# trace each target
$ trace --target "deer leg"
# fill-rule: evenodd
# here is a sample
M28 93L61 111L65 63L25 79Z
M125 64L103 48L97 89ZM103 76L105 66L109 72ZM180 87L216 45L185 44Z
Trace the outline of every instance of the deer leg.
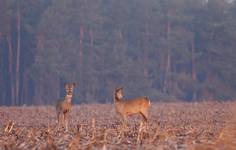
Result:
M61 114L58 110L57 115L57 123L60 127L61 120L60 122L61 118L61 116L60 118Z
M148 111L143 111L145 112L140 112L140 113L143 118L145 129L144 127L144 132L147 132L148 128L147 121L148 123Z
M63 113L59 112L57 114L57 122L59 126L60 128L62 124L62 114Z
M67 132L68 130L68 113L65 113L64 115L65 119L64 117L65 123L65 127Z
M127 127L127 116L125 114L123 117L123 126L126 127Z
M142 111L144 112L140 112L141 116L142 116L144 121L147 122L148 120L148 112L146 111Z
M57 119L56 117L57 123L58 125L59 123L59 113L57 111L56 115Z
M65 125L65 117L63 111L61 114L61 126L64 127Z

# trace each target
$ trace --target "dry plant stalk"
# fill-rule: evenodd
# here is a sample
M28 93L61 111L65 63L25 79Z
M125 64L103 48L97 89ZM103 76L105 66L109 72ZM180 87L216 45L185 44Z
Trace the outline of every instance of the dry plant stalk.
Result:
M52 135L48 135L47 138L47 144L46 149L51 150L56 150L57 149L55 144L54 143L54 139L50 136Z
M126 101L123 100L123 88L119 88L115 90L114 95L114 102L116 110L116 112L122 116L123 121L123 125L127 126L127 117L131 115L138 114L140 114L143 118L143 119L146 123L148 119L148 111L151 105L150 100L146 97L140 97Z
M68 123L69 111L71 110L72 106L72 102L73 90L76 84L74 83L67 83L64 85L66 92L66 97L65 95L64 99L58 101L57 106L56 104L57 117L58 123L60 127L61 125L65 127L67 132L68 130Z
M79 146L80 138L80 134L79 129L76 134L72 140L70 142L68 146L68 149L72 150L76 150L80 148Z
M222 144L227 145L226 148L230 150L232 150L236 149L236 141L235 143L236 135L236 117L231 120L234 122L228 122L225 128L223 129L222 130L216 142L216 144Z
M14 125L14 122L13 122L9 120L4 130L5 133L11 133L12 130Z
M107 131L105 129L104 133L103 144L102 150L107 150Z
M117 141L118 144L121 143L122 139L123 141L125 128L123 125L122 127L118 129L118 137L117 135L118 143Z
M36 138L36 132L35 134L36 131L32 128L31 128L27 135L28 140L31 144L32 143L33 146L35 146L36 140L35 136Z
M92 138L91 139L92 141L95 140L96 136L96 119L94 118L92 118Z
M78 124L77 127L77 132L82 133L83 131L83 124Z
M152 138L149 140L149 143L154 144L154 142L158 139L159 142L163 142L166 141L166 140L168 137L167 133L165 131L164 134L162 130L161 132L159 125L156 129L156 131Z
M89 141L88 148L89 149L93 149L93 145L96 141L96 119L93 117L91 121L92 125L92 136Z
M138 133L137 142L135 143L140 144L141 144L142 140L143 132L143 122L141 122L140 125Z
M15 141L7 141L4 145L4 150L12 150L17 149L17 146L15 145L17 145Z
M155 140L156 140L158 136L160 131L159 126L158 126L155 133L153 137L149 142L150 143L152 143L153 144Z

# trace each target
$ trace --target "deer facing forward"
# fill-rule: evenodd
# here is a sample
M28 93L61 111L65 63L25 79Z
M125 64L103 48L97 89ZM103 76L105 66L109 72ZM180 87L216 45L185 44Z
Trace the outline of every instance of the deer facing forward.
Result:
M148 111L151 104L150 105L150 100L146 97L140 97L133 99L125 101L123 99L123 88L119 88L115 90L114 95L114 101L116 112L122 116L124 126L125 125L127 125L127 117L131 115L138 114L140 114L143 118L143 119L146 123L148 119Z
M59 126L61 126L61 125L65 127L67 132L68 130L68 123L69 111L71 110L72 106L72 102L71 102L72 100L73 90L75 86L75 83L67 83L64 85L66 92L66 97L65 95L64 99L60 99L57 103L56 108L57 118Z

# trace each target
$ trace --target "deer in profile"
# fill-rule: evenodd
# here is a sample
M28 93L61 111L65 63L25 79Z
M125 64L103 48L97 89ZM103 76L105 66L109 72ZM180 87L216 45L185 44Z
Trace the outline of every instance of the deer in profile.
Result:
M63 126L67 129L65 130L68 131L68 123L69 111L71 110L72 106L72 100L73 90L76 84L74 83L65 83L64 88L65 86L66 94L64 98L59 100L57 103L56 107L57 119L59 126Z
M146 97L139 97L134 99L128 100L124 100L123 97L123 88L119 88L115 90L114 95L114 101L116 112L122 116L123 121L123 125L127 126L127 117L131 115L138 114L140 114L145 122L149 121L148 120L148 111L151 105L150 100Z

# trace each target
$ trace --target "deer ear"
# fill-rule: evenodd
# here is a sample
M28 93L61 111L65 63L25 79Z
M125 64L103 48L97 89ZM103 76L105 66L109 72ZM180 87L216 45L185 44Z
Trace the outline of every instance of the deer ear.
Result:
M122 88L124 87L118 87L120 88L116 88L116 90L117 92L124 89Z
M115 92L119 91L119 88L117 86L115 89Z
M74 81L72 84L75 88L76 84Z

